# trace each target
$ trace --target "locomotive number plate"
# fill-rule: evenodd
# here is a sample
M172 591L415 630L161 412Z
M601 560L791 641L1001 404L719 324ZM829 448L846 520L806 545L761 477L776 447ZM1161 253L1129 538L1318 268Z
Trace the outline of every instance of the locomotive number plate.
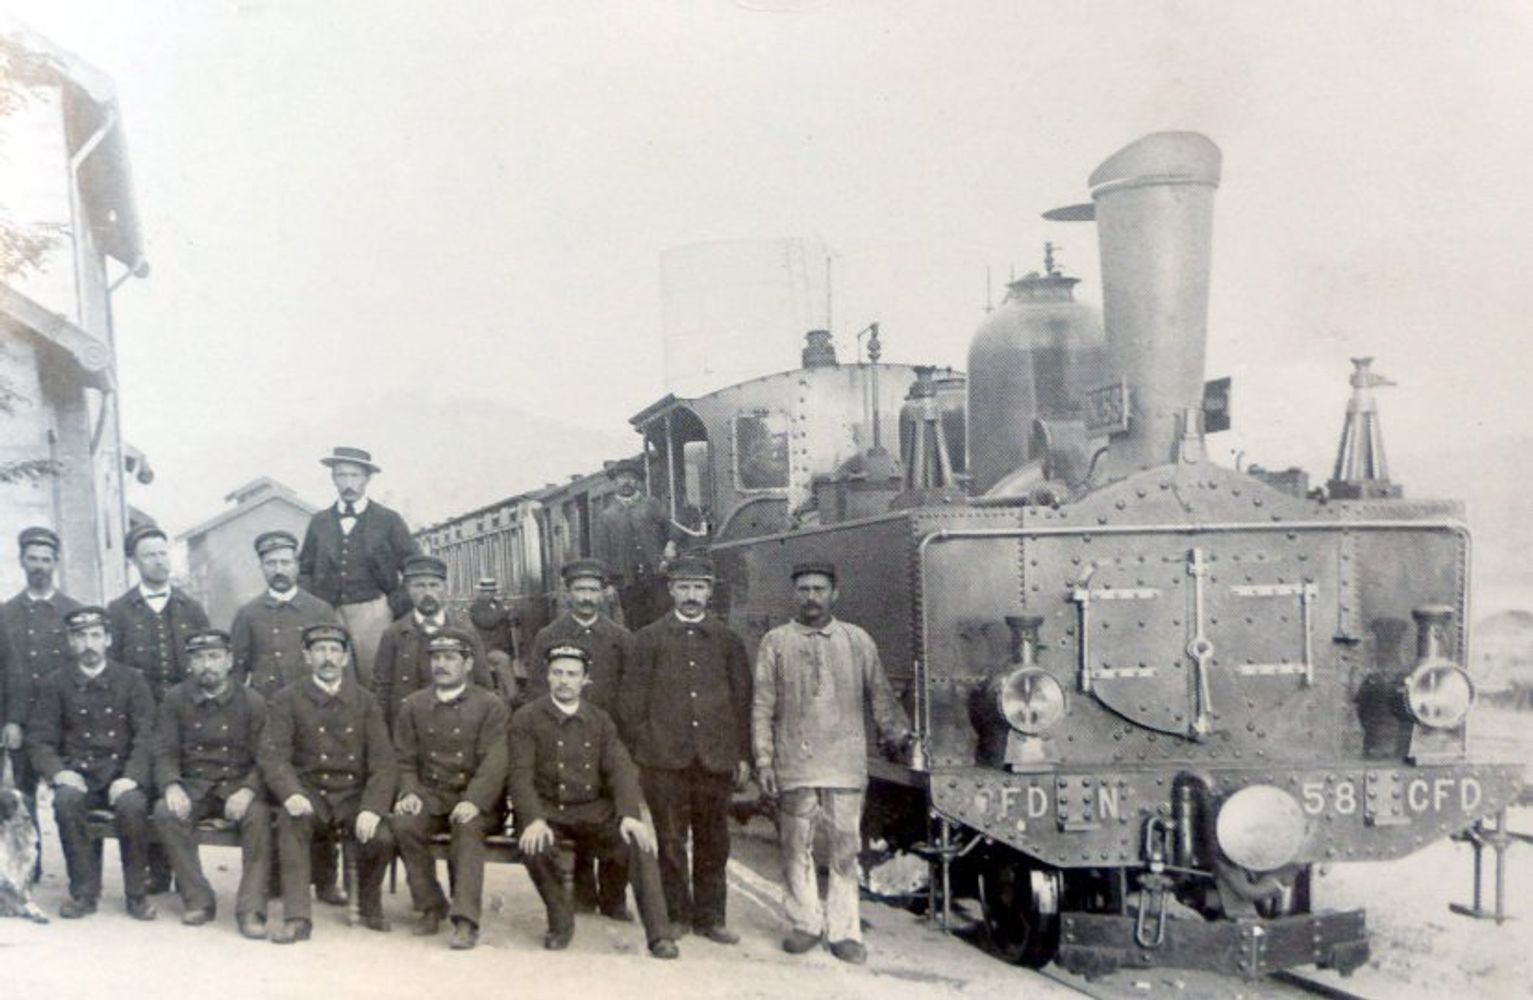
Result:
M1484 799L1484 789L1479 779L1472 775L1437 775L1404 771L1370 771L1365 774L1344 774L1310 778L1301 782L1298 797L1304 812L1311 816L1331 815L1350 816L1361 812L1374 824L1385 824L1390 816L1405 819L1414 815L1473 812Z

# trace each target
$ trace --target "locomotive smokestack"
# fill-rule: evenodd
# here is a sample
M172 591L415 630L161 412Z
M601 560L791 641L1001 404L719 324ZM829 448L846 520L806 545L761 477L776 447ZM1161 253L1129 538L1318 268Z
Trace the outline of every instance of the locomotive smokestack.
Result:
M1109 477L1172 461L1184 420L1199 419L1203 392L1211 245L1213 196L1220 179L1221 153L1213 142L1198 133L1168 132L1149 135L1127 146L1101 164L1089 178L1099 236L1105 324L1108 344L1131 395L1130 429L1125 437L1115 439L1104 461Z

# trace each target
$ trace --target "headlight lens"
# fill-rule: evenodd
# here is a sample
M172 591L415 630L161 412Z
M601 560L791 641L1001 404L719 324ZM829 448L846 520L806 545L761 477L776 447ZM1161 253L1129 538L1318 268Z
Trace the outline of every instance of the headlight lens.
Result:
M1044 670L1036 667L1023 667L1010 672L1001 682L998 698L1000 712L1010 726L1019 732L1028 735L1039 735L1056 725L1065 714L1066 696L1062 685Z
M1242 789L1227 799L1219 812L1216 823L1216 834L1219 847L1226 857L1240 867L1257 872L1273 871L1295 860L1307 834L1307 821L1300 803L1284 789L1269 785L1253 785Z
M1453 728L1464 720L1474 701L1474 685L1466 671L1455 663L1440 660L1422 663L1405 679L1405 697L1407 707L1412 716L1422 724L1434 728Z

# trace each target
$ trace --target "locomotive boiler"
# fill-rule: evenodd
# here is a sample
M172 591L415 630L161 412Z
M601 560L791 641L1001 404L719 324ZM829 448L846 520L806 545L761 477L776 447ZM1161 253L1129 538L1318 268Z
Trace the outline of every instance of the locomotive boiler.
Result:
M884 513L841 520L823 503L815 525L714 545L728 618L753 639L793 613L788 566L809 557L833 559L841 569L841 614L872 632L917 724L918 747L908 763L872 762L868 833L925 854L933 865L933 908L943 913L959 896L979 900L989 940L1012 960L1098 974L1124 965L1201 967L1249 977L1308 962L1349 972L1369 955L1363 911L1321 912L1312 905L1311 876L1317 863L1398 858L1495 814L1518 794L1521 766L1470 757L1467 731L1474 695L1465 664L1470 540L1458 502L1405 499L1383 470L1366 360L1360 360L1336 474L1326 490L1216 465L1208 457L1204 367L1213 206L1222 154L1202 135L1163 132L1128 145L1090 174L1091 203L1054 212L1052 218L1096 221L1101 257L1103 324L1068 302L1068 283L1053 271L1013 284L1015 307L1036 310L1015 337L988 322L975 341L986 363L969 374L967 445L978 496L943 488L929 455L903 454L902 488Z

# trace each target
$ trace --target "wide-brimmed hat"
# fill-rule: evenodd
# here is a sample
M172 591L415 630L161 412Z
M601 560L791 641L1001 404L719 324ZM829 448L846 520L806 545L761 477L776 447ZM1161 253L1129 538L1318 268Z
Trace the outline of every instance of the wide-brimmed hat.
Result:
M373 474L381 473L381 468L373 462L369 452L360 448L345 446L338 446L333 449L331 455L320 458L321 464L332 468L338 464L350 464L363 467Z

